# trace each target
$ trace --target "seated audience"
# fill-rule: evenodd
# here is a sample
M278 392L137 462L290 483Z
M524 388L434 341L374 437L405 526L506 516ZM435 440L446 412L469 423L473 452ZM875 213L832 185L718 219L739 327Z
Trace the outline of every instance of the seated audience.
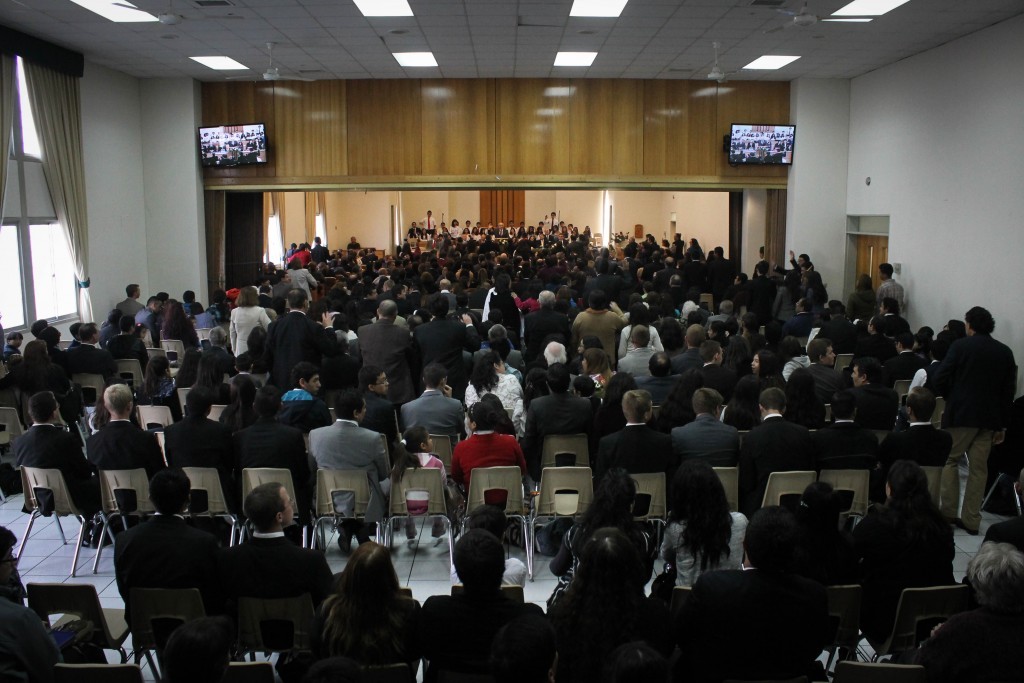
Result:
M99 332L97 326L93 323L88 323L81 326L79 332L82 342L74 348L70 348L66 353L67 371L69 375L80 374L94 374L102 376L107 383L118 376L117 365L115 360L110 351L98 348Z
M381 368L371 365L365 365L358 371L359 389L364 399L366 407L366 415L361 423L362 427L386 436L389 445L394 443L398 436L395 406L387 399L388 383L387 376Z
M253 425L257 418L253 405L258 388L250 375L239 373L229 382L230 392L230 402L221 414L220 423L229 429L232 434Z
M175 422L182 419L182 410L176 390L175 381L170 374L170 364L166 356L157 356L147 365L142 386L136 387L135 398L138 405L151 405L168 407Z
M330 412L326 404L316 396L320 389L319 370L316 365L302 360L291 369L292 389L281 395L282 407L276 419L283 424L298 428L304 433L309 433L315 429L329 426L332 422Z
M136 325L133 318L129 316L122 316L118 323L119 334L109 339L105 347L101 344L101 351L104 347L115 360L126 359L134 359L139 361L141 368L145 373L149 359L145 345L139 337L139 333L142 328Z
M696 416L694 422L672 429L671 438L674 457L677 461L707 458L712 466L735 466L738 460L739 444L738 432L735 428L720 422L718 418L721 413L722 396L714 389L702 388L693 393L693 410Z
M1024 553L1024 517L1019 516L1009 520L990 525L983 540L1012 544ZM1014 485L1014 494L1020 496L1024 486L1024 469Z
M875 469L879 447L878 439L872 432L860 426L855 422L856 410L856 400L852 391L844 390L834 394L831 400L832 424L811 434L815 455L815 469L819 471L823 469Z
M522 387L514 376L508 373L504 362L496 352L492 350L484 353L475 365L465 392L465 406L470 409L485 393L492 393L499 398L505 410L513 411L511 417L518 434L522 434L525 426L525 410L523 400Z
M817 430L825 427L825 408L823 402L816 396L814 379L807 368L797 368L790 376L785 388L786 396L786 410L784 416L786 420L805 427L810 430Z
M534 615L527 615L514 620L502 627L493 640L490 655L490 672L496 683L552 683L555 678L557 655L555 643L555 632L548 619Z
M467 529L483 529L492 533L498 540L503 540L508 523L504 511L496 505L482 504L469 512L465 519ZM520 559L508 557L505 561L505 568L502 578L502 585L514 585L525 586L528 573L526 565ZM453 585L461 582L454 565L451 569L451 581Z
M532 400L527 411L525 431L521 444L532 476L539 479L544 439L550 435L588 434L591 428L593 417L592 406L588 400L574 396L569 391L571 378L567 367L559 362L548 366L546 373L546 383L550 393Z
M430 363L423 369L422 378L425 390L419 397L401 406L401 422L406 429L416 426L425 428L429 434L450 436L452 448L465 433L464 418L462 403L451 396L452 389L447 384L447 370L441 363Z
M799 559L797 573L807 578L812 579L826 586L856 584L859 577L858 558L853 546L853 540L847 532L839 530L840 513L843 507L838 493L827 482L814 482L804 490L796 516L801 531Z
M744 432L748 431L760 424L760 411L758 403L760 392L760 382L758 377L754 375L748 375L739 379L734 390L733 396L726 406L722 416L722 422Z
M24 681L31 683L53 681L53 666L62 660L60 651L36 613L17 602L0 598L0 680L17 682ZM0 525L0 585L6 585L16 571L16 559L12 554L17 541L13 533Z
M163 683L219 683L225 676L231 658L234 645L232 624L224 617L204 617L181 624L171 633L160 659L163 673Z
M404 477L407 469L415 469L421 467L440 470L443 483L447 481L447 475L443 462L433 454L433 442L429 433L422 427L411 427L404 433L402 441L394 446L394 463L391 473L391 489L396 490ZM417 520L411 515L406 517L406 533L410 546L414 545L419 531L416 524ZM432 523L432 536L438 540L444 533L444 525L441 519L435 518ZM448 504L448 508L453 510L454 506Z
M457 445L453 453L451 475L454 481L462 486L467 493L470 488L470 481L472 470L479 467L519 466L524 478L528 476L525 458L519 445L513 436L496 433L495 428L505 413L487 402L477 401L468 412L468 417L471 436Z
M678 379L677 375L672 374L671 360L666 352L659 352L652 355L648 363L648 375L636 377L637 386L651 394L653 404L661 406L667 399Z
M661 653L643 641L635 641L621 645L611 652L603 669L603 680L609 683L630 683L634 681L643 681L653 683L668 683L671 671L668 659Z
M856 422L865 429L891 431L894 427L899 407L899 399L895 391L883 385L883 370L878 360L871 357L857 357L852 362L853 391L857 406Z
M231 431L219 422L209 419L213 396L206 388L194 388L188 394L186 400L186 417L164 429L165 439L164 451L167 464L173 468L195 467L216 469L220 477L222 488L230 503L237 501L231 494L232 450Z
M134 420L134 408L131 391L125 384L115 384L106 388L102 397L103 403L110 416L108 423L87 439L86 450L88 459L98 470L119 470L144 468L149 478L165 467L163 455L154 435L140 428Z
M212 392L213 404L226 406L230 401L230 387L224 380L225 376L220 358L210 352L203 352L198 362L196 379L191 388L201 388Z
M694 393L704 386L704 377L703 370L697 369L688 369L681 374L667 399L661 404L658 416L654 423L655 428L664 433L670 433L672 429L694 422L695 417L692 404Z

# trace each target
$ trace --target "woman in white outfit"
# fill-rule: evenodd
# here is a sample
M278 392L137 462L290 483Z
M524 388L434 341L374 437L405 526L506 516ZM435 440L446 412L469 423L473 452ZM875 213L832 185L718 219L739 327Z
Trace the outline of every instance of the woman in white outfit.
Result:
M467 410L477 403L484 394L492 393L499 399L506 411L511 411L511 419L519 437L525 432L525 413L522 388L517 379L506 371L506 366L496 351L489 350L476 362L465 396L465 402Z
M265 309L259 305L258 290L252 286L242 287L236 301L237 307L231 311L229 333L233 353L236 357L248 351L247 339L252 330L257 327L267 328L271 321Z

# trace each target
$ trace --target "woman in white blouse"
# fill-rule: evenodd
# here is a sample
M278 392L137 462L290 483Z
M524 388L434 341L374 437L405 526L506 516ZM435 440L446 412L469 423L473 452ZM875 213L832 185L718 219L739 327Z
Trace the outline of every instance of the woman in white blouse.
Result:
M518 436L522 436L525 429L525 414L522 389L517 379L506 371L506 366L496 351L487 351L480 358L474 367L465 396L465 402L467 410L485 394L491 393L500 399L503 407L509 411Z
M257 327L267 328L271 321L265 309L259 305L259 298L258 291L253 285L241 288L237 301L237 307L231 311L230 320L230 341L234 355L237 357L248 350L247 340L252 330Z

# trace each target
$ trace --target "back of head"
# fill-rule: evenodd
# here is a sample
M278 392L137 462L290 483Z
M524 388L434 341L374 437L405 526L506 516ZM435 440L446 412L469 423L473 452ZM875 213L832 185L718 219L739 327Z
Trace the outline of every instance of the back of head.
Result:
M716 356L720 353L722 348L720 342L713 340L709 340L702 343L699 348L702 361L706 364L713 362Z
M219 683L227 670L232 644L232 626L225 617L204 617L179 625L170 635L162 655L161 660L164 676L163 683Z
M692 324L686 330L685 337L686 343L688 348L699 348L706 339L706 333L704 327L698 324Z
M300 381L309 382L315 376L319 374L319 368L314 364L307 361L301 361L293 367L290 375L291 387L298 387Z
M103 400L108 411L113 415L124 417L131 412L133 401L132 393L126 384L113 384L105 389L103 395Z
M773 572L789 572L792 566L799 533L795 519L789 511L777 506L770 506L758 510L752 517L747 528L744 540L744 547L750 564L759 570Z
M717 418L719 409L723 402L723 398L721 394L715 390L710 388L698 388L693 395L692 405L695 414L711 414Z
M556 651L556 640L554 628L546 618L535 615L528 615L507 623L497 634L492 642L490 658L491 672L496 683L548 683L555 665Z
M549 389L554 393L565 393L569 388L571 380L571 375L567 367L561 363L556 363L549 366L546 373L547 384Z
M215 403L216 399L212 390L204 387L194 387L187 394L185 407L187 416L195 418L202 418L209 414L211 406Z
M621 645L611 652L605 665L603 679L604 683L632 683L636 681L642 681L646 683L668 683L670 676L670 668L668 660L656 650L645 642L641 641L635 641Z
M336 414L339 419L353 420L356 414L363 409L364 403L364 399L357 390L349 389L338 394L335 403Z
M879 272L887 279L892 277L894 270L893 266L888 263L883 263L879 265Z
M422 375L425 387L433 389L439 389L447 376L447 369L442 363L432 362L425 367Z
M550 365L558 363L565 364L567 361L567 357L564 344L555 341L551 341L545 346L543 354L545 361Z
M648 368L653 377L668 377L671 373L671 360L666 352L657 352L649 359Z
M135 328L135 320L130 316L121 316L117 322L119 332L122 334L127 334L133 332Z
M211 329L208 338L212 346L219 347L224 347L227 342L227 335L223 329L219 326Z
M856 406L856 397L850 390L843 390L834 393L831 399L831 411L834 419L839 420L851 420L854 418Z
M759 403L764 409L784 412L786 407L786 396L784 391L776 387L772 387L762 391L759 398Z
M491 533L500 540L504 535L505 529L507 525L507 520L503 510L495 505L481 504L469 512L466 517L466 525L467 529L482 529Z
M817 337L807 344L807 354L811 363L820 363L821 358L825 356L832 345L831 341L825 338Z
M1024 612L1024 553L1010 543L998 543L989 541L984 543L967 567L967 580L975 591L979 604L995 612L1017 616Z
M277 514L284 512L284 502L281 495L282 485L276 482L272 482L258 485L246 496L243 507L245 515L253 524L258 532L266 532L275 526Z
M906 400L908 409L913 412L915 420L921 422L930 422L936 406L936 400L934 395L928 388L922 387L916 387L909 392Z
M190 480L180 468L168 468L159 471L151 479L149 483L150 500L161 515L174 515L182 512L189 499L190 491Z
M851 364L855 370L854 374L860 374L864 375L870 384L880 384L882 381L883 370L882 366L876 358L868 356L854 359Z
M500 587L505 565L504 551L500 541L491 533L482 529L474 529L466 532L455 545L454 565L468 595L479 595L497 592Z
M970 309L965 315L965 323L970 326L971 331L977 334L990 335L994 332L995 322L993 317L989 311L981 307L977 306Z
M630 339L634 348L646 348L650 343L651 336L648 328L643 325L634 325L631 330Z
M275 387L271 385L262 387L257 392L253 404L253 409L260 418L274 418L280 409L281 403L281 392Z
M287 304L289 309L294 310L301 310L305 308L308 298L304 290L298 289L292 289L287 294Z
M57 410L58 406L56 399L53 393L49 391L43 391L32 395L29 400L28 407L29 415L34 423L47 423Z

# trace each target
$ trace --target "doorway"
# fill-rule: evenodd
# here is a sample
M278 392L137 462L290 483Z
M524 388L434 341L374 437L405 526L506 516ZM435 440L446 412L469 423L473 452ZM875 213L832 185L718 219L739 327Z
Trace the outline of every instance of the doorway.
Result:
M872 286L876 291L881 282L878 270L879 264L888 262L888 236L866 235L856 235L856 268L857 278L860 274L867 273L872 277Z

